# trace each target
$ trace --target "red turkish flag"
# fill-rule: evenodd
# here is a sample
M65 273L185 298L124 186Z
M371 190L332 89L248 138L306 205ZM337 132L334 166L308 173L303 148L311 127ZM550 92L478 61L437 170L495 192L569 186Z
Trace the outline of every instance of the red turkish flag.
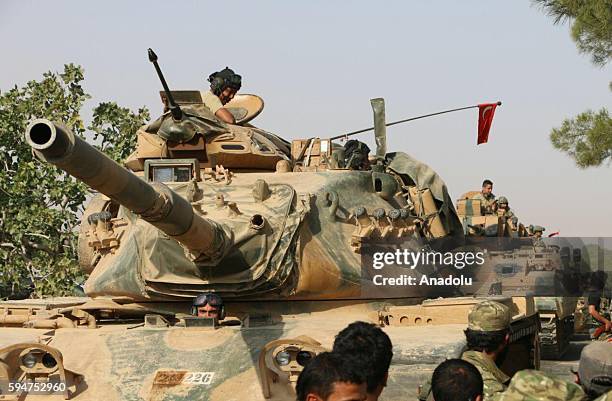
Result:
M478 129L478 133L477 144L487 143L489 133L494 115L495 110L499 103L487 103L478 105L479 110Z

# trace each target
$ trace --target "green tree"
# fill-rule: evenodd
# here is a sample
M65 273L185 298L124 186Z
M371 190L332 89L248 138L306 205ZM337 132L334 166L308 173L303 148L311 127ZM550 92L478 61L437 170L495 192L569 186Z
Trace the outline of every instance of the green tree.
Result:
M81 183L52 166L37 161L23 139L24 130L31 119L41 117L63 123L82 138L86 131L80 112L85 101L90 98L81 85L84 78L82 67L68 63L61 74L46 72L41 81L31 81L21 88L15 87L0 96L0 296L15 295L33 286L34 296L71 294L76 282L82 281L83 277L76 261L76 245L78 220L87 194L87 188ZM135 147L135 129L150 117L146 108L134 113L113 103L103 103L94 109L91 127L102 149L109 150L112 157L120 158L130 153Z
M575 159L576 163L579 167L584 168L591 166L598 166L606 162L609 164L612 159L612 120L605 108L596 113L590 110L580 114L573 119L567 119L563 121L561 127L553 129L550 135L551 141L555 148L565 152Z
M589 54L593 63L599 66L605 65L612 57L612 1L608 0L531 0L536 4L540 6L547 14L553 18L555 23L561 23L569 20L571 24L571 35L581 53Z
M571 34L580 52L591 56L591 61L596 65L602 67L612 59L612 0L531 0L538 5L549 15L554 18L554 23L561 23L567 21L571 22ZM609 165L612 152L612 122L606 108L596 113L589 111L580 114L574 118L564 120L560 128L556 128L551 131L550 138L554 147L569 154L580 168L601 165L607 161ZM612 81L608 85L612 91Z

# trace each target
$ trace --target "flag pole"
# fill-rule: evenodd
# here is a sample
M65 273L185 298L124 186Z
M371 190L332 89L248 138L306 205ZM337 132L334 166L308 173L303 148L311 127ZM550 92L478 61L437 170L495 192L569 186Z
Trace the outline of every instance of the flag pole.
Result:
M442 114L458 111L475 108L479 108L479 105L473 105L459 108L451 109L438 112L405 119L400 120L392 122L385 124L386 127L406 122L424 118ZM350 136L369 131L374 129L374 127L366 128L350 132L332 137L329 139L334 140L343 138L347 138ZM497 105L501 106L502 102L498 100Z

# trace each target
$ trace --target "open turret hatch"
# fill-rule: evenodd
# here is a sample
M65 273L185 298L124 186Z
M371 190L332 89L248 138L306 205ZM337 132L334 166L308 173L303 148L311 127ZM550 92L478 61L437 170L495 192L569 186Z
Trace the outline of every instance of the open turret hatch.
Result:
M260 114L264 107L264 102L262 98L253 94L237 94L232 100L224 106L233 115L236 120L236 124L242 125L252 120ZM172 97L179 106L202 104L203 102L202 92L197 90L182 90L178 91L171 91ZM160 91L160 95L164 108L165 113L168 109L168 102L167 97L164 91Z

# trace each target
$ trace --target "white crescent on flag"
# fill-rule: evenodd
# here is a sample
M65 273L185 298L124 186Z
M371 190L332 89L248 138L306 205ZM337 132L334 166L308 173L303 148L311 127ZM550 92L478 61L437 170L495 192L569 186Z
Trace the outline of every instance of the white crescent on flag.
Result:
M492 109L494 107L490 105L483 108L482 113L482 118L484 119L486 115L486 112Z

